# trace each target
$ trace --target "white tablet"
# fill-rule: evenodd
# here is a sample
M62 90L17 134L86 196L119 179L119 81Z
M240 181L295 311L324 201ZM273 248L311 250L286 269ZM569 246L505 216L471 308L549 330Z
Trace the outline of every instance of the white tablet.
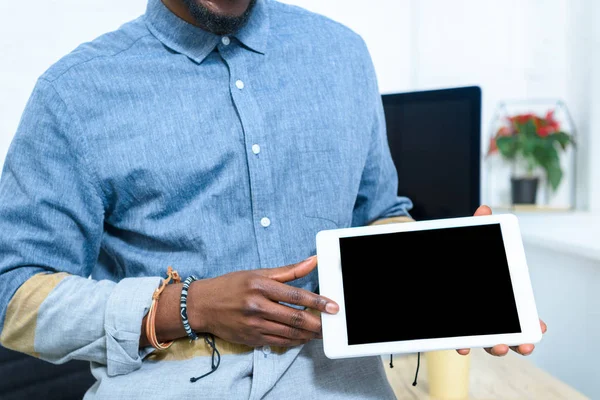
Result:
M324 352L328 358L341 358L466 348L489 347L499 344L514 345L540 342L542 335L517 218L512 213L486 216L466 217L326 230L318 232L316 239L318 262L319 293L340 304L340 312L334 315L322 314Z

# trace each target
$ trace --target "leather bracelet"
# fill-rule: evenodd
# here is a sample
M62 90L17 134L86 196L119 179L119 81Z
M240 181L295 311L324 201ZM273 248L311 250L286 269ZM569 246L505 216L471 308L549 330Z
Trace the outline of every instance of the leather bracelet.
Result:
M180 300L180 313L183 325L187 335L192 342L198 339L197 334L192 330L188 320L187 311L187 299L189 287L191 283L197 280L197 279L194 275L190 276L184 281L181 293Z
M177 271L173 270L171 266L169 266L167 272L167 278L163 280L158 288L154 292L152 296L152 301L146 321L146 334L149 342L156 350L163 350L168 348L172 345L173 341L159 343L157 339L155 328L155 324L156 312L159 298L166 286L170 283L179 283L181 280Z

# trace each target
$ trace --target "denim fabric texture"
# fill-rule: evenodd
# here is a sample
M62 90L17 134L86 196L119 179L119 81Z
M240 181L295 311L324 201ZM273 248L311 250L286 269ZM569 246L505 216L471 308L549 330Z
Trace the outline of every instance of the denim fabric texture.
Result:
M336 22L303 9L271 0L259 0L246 27L226 40L180 20L158 0L149 0L146 13L116 30L81 45L53 65L37 81L8 152L0 183L0 322L15 291L36 273L66 272L72 275L62 281L39 308L34 347L42 359L57 363L75 359L89 360L98 382L86 397L118 399L151 398L154 389L178 400L197 393L204 398L278 398L287 392L297 399L393 399L378 358L332 361L323 356L319 341L278 354L263 352L224 356L219 369L206 380L191 384L188 379L209 366L205 358L151 363L142 360L151 350L138 350L141 321L150 304L151 294L170 265L184 277L210 278L238 270L278 267L301 261L315 253L315 235L319 230L364 225L385 217L409 215L411 200L397 196L397 176L388 148L382 104L375 71L366 44L359 35ZM318 290L315 272L290 284L309 290Z

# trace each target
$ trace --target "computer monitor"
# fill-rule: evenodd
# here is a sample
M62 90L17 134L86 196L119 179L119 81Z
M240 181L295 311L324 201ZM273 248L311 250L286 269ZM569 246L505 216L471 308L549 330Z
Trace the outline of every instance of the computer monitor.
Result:
M417 220L424 220L468 216L472 215L480 204L481 192L481 89L477 86L470 86L400 93L382 94L388 138L392 156L398 173L398 195L409 197L415 205L409 213Z

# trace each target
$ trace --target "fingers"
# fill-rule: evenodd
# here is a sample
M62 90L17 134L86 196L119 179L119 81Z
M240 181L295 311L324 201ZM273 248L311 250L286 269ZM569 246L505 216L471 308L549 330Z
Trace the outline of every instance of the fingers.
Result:
M339 310L339 304L328 298L303 289L276 282L267 283L268 287L264 294L268 298L273 301L286 303L301 306L331 314L336 314Z
M526 356L531 354L535 347L533 344L525 344L517 346L497 345L492 347L484 348L484 349L488 354L499 357L505 356L508 353L509 349L517 353L518 354ZM458 349L457 352L461 355L468 355L470 351L469 349Z
M540 326L543 334L545 334L547 330L547 326L545 322L540 319Z
M286 282L294 280L303 277L307 275L316 268L317 264L317 256L312 256L298 263L292 264L285 266L277 268L262 270L266 276L274 280L281 282Z
M285 346L292 346L305 343L311 340L323 338L319 329L317 332L291 327L291 326L273 321L265 321L260 328L262 334L266 339L268 336L270 344Z
M482 205L478 207L474 214L474 216L492 215L492 212L491 208L486 205Z
M533 344L521 344L523 345L515 346L511 346L510 349L518 354L526 356L531 354L533 351L535 347Z
M304 310L295 308L285 305L275 303L271 303L271 305L262 316L266 320L276 323L281 324L286 327L286 332L277 331L275 334L281 336L297 338L300 330L310 332L314 334L321 334L321 318L319 314Z
M332 300L303 289L283 284L279 285L272 281L273 284L265 283L265 296L273 301L280 302L306 307L323 312L334 314L339 311L339 305ZM269 278L278 282L286 282L300 278L311 272L317 266L317 259L315 255L301 262L282 267L262 271Z
M534 350L536 345L532 344L521 344L523 345L514 346L510 346L510 349L518 354L526 356L531 354ZM541 330L543 334L547 332L547 326L544 321L540 319L540 324Z
M508 353L509 349L510 348L506 345L500 344L502 345L497 345L490 348L485 348L485 351L491 355L500 357L504 356Z

